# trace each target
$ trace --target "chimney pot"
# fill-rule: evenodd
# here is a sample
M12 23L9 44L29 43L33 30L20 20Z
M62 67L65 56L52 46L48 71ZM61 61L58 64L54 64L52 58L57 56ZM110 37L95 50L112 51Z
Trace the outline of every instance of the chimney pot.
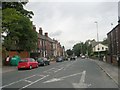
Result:
M39 30L39 34L42 35L42 28L40 26Z
M46 31L45 36L48 37L48 33Z

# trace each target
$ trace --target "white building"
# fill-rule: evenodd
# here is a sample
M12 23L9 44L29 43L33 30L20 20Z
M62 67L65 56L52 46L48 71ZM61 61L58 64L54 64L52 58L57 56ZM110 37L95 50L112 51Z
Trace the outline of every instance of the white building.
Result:
M100 52L108 50L108 46L104 45L100 43L96 43L95 45L94 43L92 50L93 48L93 52L98 52L99 51Z

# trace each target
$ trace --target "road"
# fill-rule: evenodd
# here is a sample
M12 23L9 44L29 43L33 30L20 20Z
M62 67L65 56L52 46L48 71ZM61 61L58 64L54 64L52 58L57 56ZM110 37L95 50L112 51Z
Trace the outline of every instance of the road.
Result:
M104 71L93 61L88 59L83 59L77 58L77 60L73 61L67 61L56 63L52 63L51 65L37 68L36 69L28 70L23 70L17 71L19 70L3 73L2 79L3 79L2 85L3 83L2 88L18 88L19 90L23 90L26 88L118 88L118 87L114 81L106 75Z

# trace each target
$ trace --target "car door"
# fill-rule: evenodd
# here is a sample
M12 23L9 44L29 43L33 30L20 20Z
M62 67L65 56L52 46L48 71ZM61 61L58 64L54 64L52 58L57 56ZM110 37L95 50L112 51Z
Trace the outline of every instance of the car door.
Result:
M32 59L32 61L35 68L37 65L37 64L35 60L36 59Z
M32 62L35 68L36 66L37 68L37 63L38 65L37 61L34 61L36 60L32 58Z
M34 66L33 59L31 57L30 59L30 64L33 68Z

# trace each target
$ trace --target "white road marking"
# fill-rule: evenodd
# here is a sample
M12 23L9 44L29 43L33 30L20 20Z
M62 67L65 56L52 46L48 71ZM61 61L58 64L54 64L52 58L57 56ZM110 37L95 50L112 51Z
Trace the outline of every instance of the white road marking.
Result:
M54 70L55 73L63 69L64 67L59 68L61 69Z
M32 81L27 80L23 80L29 83L32 83Z
M83 71L82 74L81 78L79 82L80 83L73 83L73 87L76 88L86 88L90 86L92 84L86 84L85 81L86 71Z
M64 69L65 70L74 63L70 63L72 64L67 64Z
M31 76L30 76L26 78L13 82L9 84L5 85L1 87L0 88L2 88L12 85L21 81L23 81L29 78L36 76L37 75L33 75Z
M29 84L25 86L18 90L21 90L28 87L29 86L45 78L49 76L50 75L47 75L43 77Z
M36 76L41 76L42 77L46 75L41 75L37 74Z
M62 81L61 80L60 78L53 78L53 79L43 82L44 83L49 83L58 81Z
M56 68L52 68L50 69L49 69L43 72L45 73L50 71Z
M59 78L54 78L44 82L42 83L47 83L59 81L64 80L66 78L67 78L78 75L82 74L82 72L80 73L78 73L66 76Z
M45 75L36 75L38 74L34 75L33 75L26 78L22 79L19 80L6 85L0 87L1 88L2 88L12 85L21 81L25 81L31 83L29 82L32 82L25 79L31 78L35 76L37 76L35 75L39 76L43 76ZM50 73L52 73L48 71L50 71L57 72L63 69L65 70L66 69L62 66L66 66L62 64L63 65L56 66L58 67L62 67L60 69L56 68L52 68L45 71L44 70L44 74L45 72ZM74 63L70 64L65 64L68 66L66 68L73 64ZM64 78L65 77L61 77L60 79ZM68 75L66 78L69 77ZM56 69L57 69L57 70L56 71Z

